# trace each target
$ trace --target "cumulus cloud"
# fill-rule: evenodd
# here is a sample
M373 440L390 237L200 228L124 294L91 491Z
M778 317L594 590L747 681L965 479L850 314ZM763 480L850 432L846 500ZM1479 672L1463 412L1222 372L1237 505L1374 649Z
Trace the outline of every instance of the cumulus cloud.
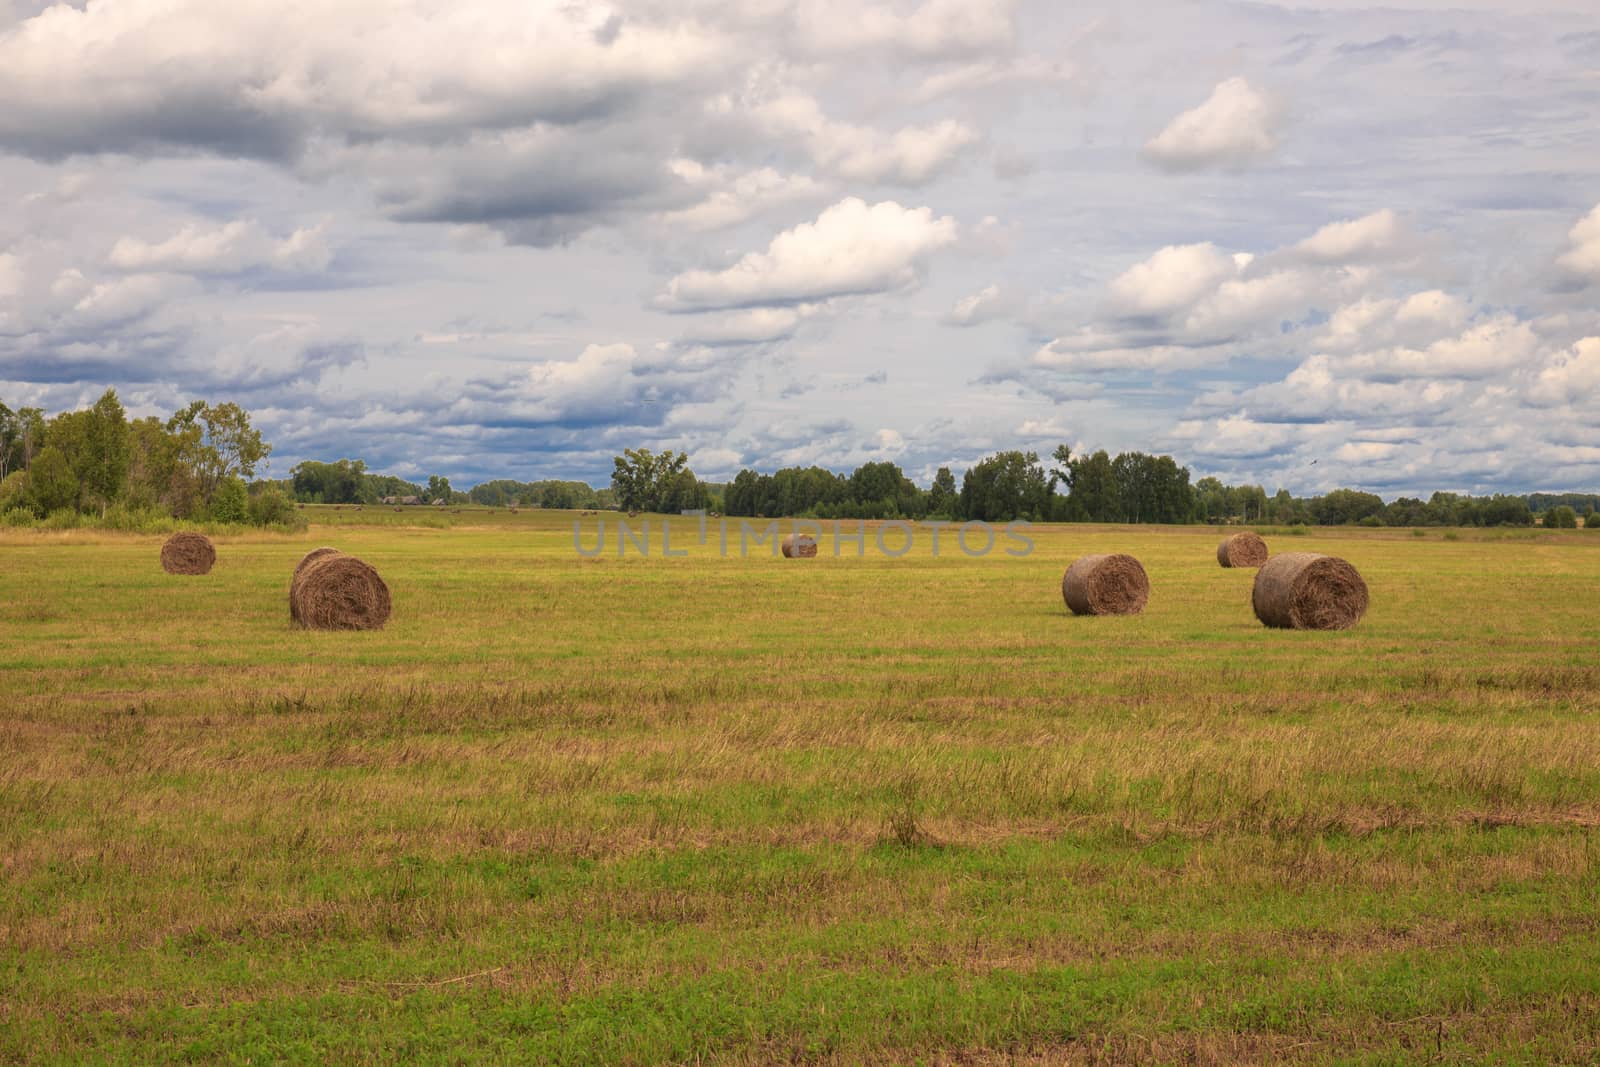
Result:
M1538 406L1545 407L1563 404L1592 404L1600 399L1600 337L1585 337L1568 348L1555 354L1540 371L1529 391L1530 399Z
M792 8L797 43L804 51L828 54L892 51L913 58L939 60L964 59L1011 50L1015 39L1015 0L925 0L920 4L895 6L847 0L803 0Z
M236 0L222 16L207 0L107 0L80 8L59 4L11 29L0 41L0 145L46 158L79 152L205 150L225 154L290 160L317 136L357 140L391 135L434 140L461 126L502 127L540 122L569 123L615 112L640 94L693 79L726 56L726 40L678 20L622 19L609 5L581 0L443 7L420 0L370 0L302 6L287 18L281 5L263 0Z
M860 199L849 198L829 207L813 223L804 223L773 238L765 252L750 252L729 268L719 271L694 270L673 277L656 303L665 310L690 311L808 303L837 297L894 291L917 283L932 253L956 240L958 223L948 216L935 217L929 208L906 208L890 200L869 206Z
M869 127L828 119L813 96L792 92L762 106L757 113L769 129L804 140L816 165L843 180L914 186L925 184L953 163L964 149L978 140L978 134L963 122L947 119L929 126L905 127L889 135Z
M1558 260L1559 265L1572 272L1596 280L1600 280L1600 205L1598 205L1574 225L1569 233L1569 248Z
M1014 313L1016 301L997 284L991 284L976 292L960 299L945 316L943 321L950 325L964 327L974 326Z
M1235 77L1218 84L1204 104L1180 114L1144 146L1143 155L1150 161L1168 170L1182 171L1222 165L1241 165L1267 157L1276 149L1276 109L1270 100L1241 77Z
M768 210L815 199L823 195L824 185L809 176L801 174L784 174L769 166L733 174L727 166L711 168L691 159L678 159L669 164L672 172L698 194L700 199L690 206L663 213L659 218L665 225L698 230L714 230L736 225Z
M1360 218L1330 223L1319 229L1316 233L1295 245L1293 250L1300 255L1315 262L1342 263L1388 257L1407 251L1407 231L1396 213L1387 208Z
M131 236L119 239L109 253L108 264L121 270L188 273L193 274L235 273L255 268L269 267L286 270L317 272L326 268L332 257L323 225L299 229L283 240L274 240L255 220L236 220L217 227L187 225L167 239L151 243Z
M1109 285L1109 298L1114 311L1125 316L1157 316L1191 306L1202 295L1216 288L1223 280L1233 278L1248 261L1224 254L1212 244L1208 243L1165 247L1118 276Z

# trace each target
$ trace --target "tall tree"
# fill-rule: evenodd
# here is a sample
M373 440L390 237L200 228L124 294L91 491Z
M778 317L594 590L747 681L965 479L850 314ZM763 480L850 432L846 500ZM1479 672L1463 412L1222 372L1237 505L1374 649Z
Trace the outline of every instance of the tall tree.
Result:
M270 454L271 448L252 425L249 413L234 403L209 404L197 401L175 415L169 423L169 430L179 434L189 443L184 452L195 473L202 497L209 505L220 483L231 477L249 478L254 475L256 466Z
M1073 481L1069 501L1069 512L1077 521L1114 522L1120 519L1120 490L1111 459L1103 449L1088 456L1081 456L1073 461Z
M928 514L935 516L952 519L958 517L960 499L954 477L949 467L940 467L936 474L928 494Z
M43 516L58 510L75 507L81 488L70 464L61 450L52 445L44 448L37 454L28 470L28 491L36 510Z

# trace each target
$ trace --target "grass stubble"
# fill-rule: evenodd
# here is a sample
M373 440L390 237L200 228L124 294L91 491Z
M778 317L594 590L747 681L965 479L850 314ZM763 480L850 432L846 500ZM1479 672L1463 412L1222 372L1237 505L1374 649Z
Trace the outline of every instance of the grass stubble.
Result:
M835 556L830 535L813 561L725 558L687 538L688 558L578 557L567 514L428 516L428 526L314 510L311 534L226 538L204 583L162 574L153 537L0 533L0 1062L272 1061L1001 1063L1192 1062L1592 1062L1600 1052L1600 623L1600 543L1580 533L1516 540L1315 531L1287 546L1349 558L1373 589L1370 613L1346 633L1269 632L1250 613L1250 572L1217 568L1214 529L1036 528L1030 557L932 555L926 529L907 558ZM321 634L290 630L283 605L288 574L305 550L326 541L373 562L393 588L395 615L381 633ZM1138 555L1153 585L1148 608L1136 617L1072 618L1056 591L1066 562L1104 550Z

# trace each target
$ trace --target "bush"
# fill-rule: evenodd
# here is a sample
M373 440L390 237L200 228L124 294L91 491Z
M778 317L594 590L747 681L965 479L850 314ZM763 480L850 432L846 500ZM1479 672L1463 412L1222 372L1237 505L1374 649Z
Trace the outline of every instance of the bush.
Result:
M165 510L152 507L139 507L120 503L111 506L99 520L91 520L88 524L103 529L134 533L170 533L177 529L177 523Z
M68 530L80 528L83 524L82 516L75 510L70 508L59 508L50 512L46 518L38 524L40 528L51 530Z
M1585 529L1595 529L1600 530L1600 512L1593 512L1585 519Z
M247 518L250 523L258 526L281 525L290 525L298 518L294 504L277 488L269 488L248 499Z
M0 484L0 514L15 508L25 508L29 503L27 477L25 471L17 470L8 475Z
M0 513L0 525L16 528L29 528L34 526L37 520L35 515L27 508L17 507Z
M1560 529L1577 529L1577 517L1574 509L1569 506L1563 505L1552 509L1544 514L1544 524L1545 528Z
M237 478L230 478L219 485L209 505L209 517L214 523L243 524L248 520L248 508L247 491L243 482Z

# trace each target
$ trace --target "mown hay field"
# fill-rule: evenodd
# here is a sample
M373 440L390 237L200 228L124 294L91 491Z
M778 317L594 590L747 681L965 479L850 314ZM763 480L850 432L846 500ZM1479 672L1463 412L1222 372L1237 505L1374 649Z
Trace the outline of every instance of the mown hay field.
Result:
M1218 529L1034 528L1031 556L970 559L922 530L905 559L837 557L826 533L814 560L721 557L675 519L688 558L578 557L568 514L455 514L408 526L393 512L320 514L307 535L221 537L209 576L163 574L158 537L0 531L0 1062L483 1062L593 1063L1594 1062L1600 1046L1600 540L1584 531L1506 537L1353 531L1267 536L1273 551L1323 551L1351 561L1371 588L1371 610L1353 630L1326 633L1268 630L1250 611L1252 570L1217 566ZM290 628L286 589L296 561L323 543L362 557L384 575L395 610L382 631L330 634ZM1149 605L1136 617L1072 617L1059 592L1067 563L1100 551L1134 554L1150 576Z

